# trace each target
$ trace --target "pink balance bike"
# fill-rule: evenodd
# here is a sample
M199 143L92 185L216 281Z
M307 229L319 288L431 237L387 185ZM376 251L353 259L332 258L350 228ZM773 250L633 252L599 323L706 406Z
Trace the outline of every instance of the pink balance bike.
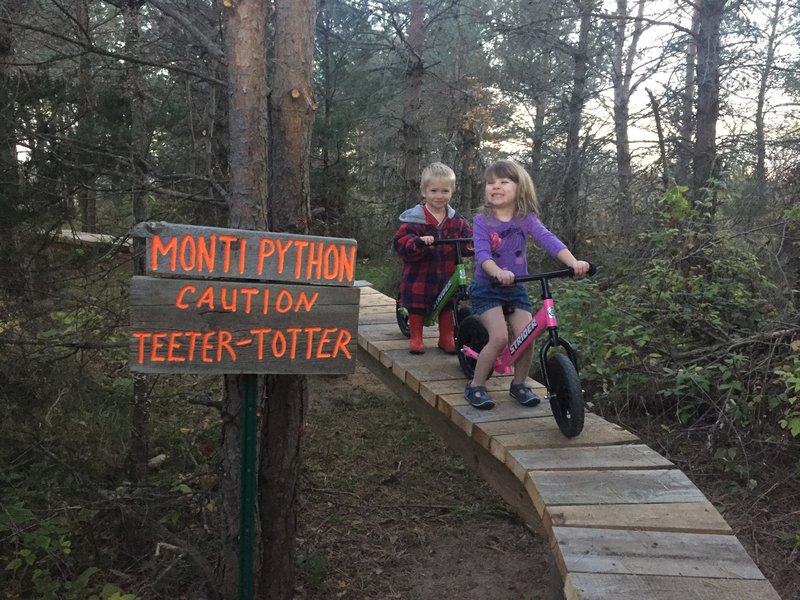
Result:
M546 330L549 335L539 351L539 363L552 412L560 431L568 438L576 437L583 430L585 405L583 393L579 378L576 352L568 342L559 336L554 301L551 294L549 284L550 279L574 276L573 270L569 268L557 271L517 277L515 282L540 281L542 306L514 340L502 350L493 367L493 372L504 375L512 372L512 365ZM463 372L468 379L472 379L478 355L489 339L489 334L477 315L469 315L460 325L457 340L458 359ZM592 265L587 275L593 275L596 270ZM564 352L555 352L555 348L562 348Z

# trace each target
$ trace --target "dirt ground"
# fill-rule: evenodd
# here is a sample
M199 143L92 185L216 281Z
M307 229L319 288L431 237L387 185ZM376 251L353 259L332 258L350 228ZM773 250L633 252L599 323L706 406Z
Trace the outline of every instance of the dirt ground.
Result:
M478 477L365 368L360 365L353 376L312 378L301 489L296 600L360 599L445 600L546 600L551 579L551 556L543 538L527 528L494 491ZM729 494L725 483L700 464L685 444L686 464L677 463L720 509L754 559L785 600L800 599L800 557L795 543L793 552L782 531L800 531L800 500L789 485L781 495L779 485L745 503ZM658 450L658 439L647 441Z

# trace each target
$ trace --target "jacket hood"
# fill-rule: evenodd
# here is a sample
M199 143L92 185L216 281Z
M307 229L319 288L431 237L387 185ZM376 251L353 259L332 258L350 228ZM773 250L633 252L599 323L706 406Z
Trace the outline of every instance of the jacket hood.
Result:
M418 204L402 213L399 218L400 221L405 223L424 224L427 222L425 213L422 204ZM447 218L453 218L455 214L455 211L448 203L447 208Z

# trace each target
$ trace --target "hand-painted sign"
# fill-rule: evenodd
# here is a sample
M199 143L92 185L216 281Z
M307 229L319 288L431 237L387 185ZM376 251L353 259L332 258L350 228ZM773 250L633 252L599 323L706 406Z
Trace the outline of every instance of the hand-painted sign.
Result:
M131 329L130 369L148 373L288 373L347 373L354 372L358 325L359 289L352 287L356 245L352 240L145 222L135 228L136 235L147 235L146 256L149 276L133 277L131 287ZM277 280L268 284L252 280Z
M138 225L134 230L134 235L146 238L147 272L156 275L224 279L242 279L266 281L283 281L334 286L351 285L354 280L356 256L356 240L266 232L180 225L158 222L149 222Z

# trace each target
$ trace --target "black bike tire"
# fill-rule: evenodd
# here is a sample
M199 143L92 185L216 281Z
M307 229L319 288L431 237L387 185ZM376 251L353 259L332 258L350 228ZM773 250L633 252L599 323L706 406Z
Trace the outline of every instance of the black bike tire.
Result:
M584 426L585 410L585 404L582 390L577 372L574 365L566 354L554 353L547 359L547 379L549 383L549 400L554 418L562 434L568 438L573 438L580 434Z
M477 315L469 315L460 323L457 336L456 343L459 365L467 379L471 380L473 378L475 365L477 361L465 355L462 350L465 345L478 352L485 346L488 341L489 337L485 327Z
M398 301L396 304L396 317L398 326L401 332L406 338L410 338L410 328L408 320L408 314L402 310Z

